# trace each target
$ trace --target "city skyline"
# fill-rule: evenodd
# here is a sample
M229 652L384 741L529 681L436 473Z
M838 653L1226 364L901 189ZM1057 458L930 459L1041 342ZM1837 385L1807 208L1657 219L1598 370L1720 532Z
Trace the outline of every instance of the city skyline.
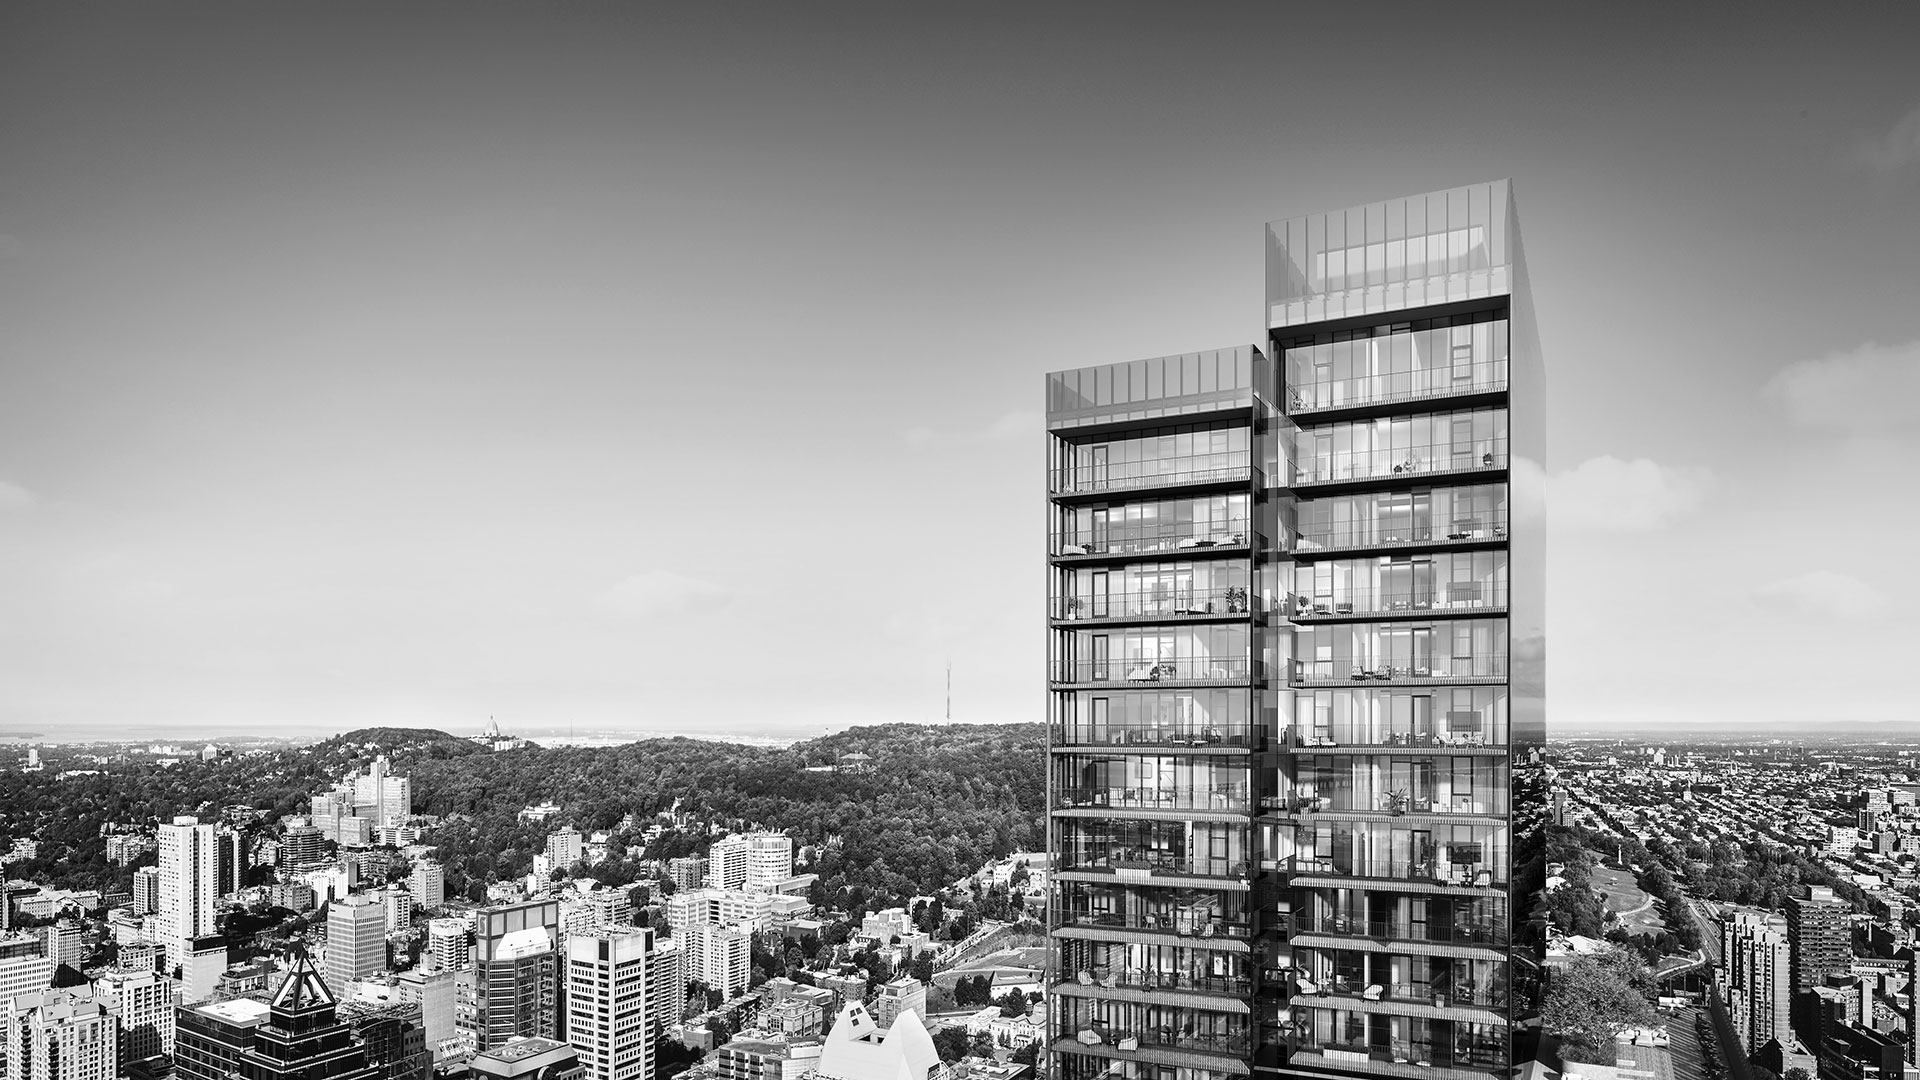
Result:
M1656 40L1617 8L1571 30L1519 9L1357 39L1333 13L1220 9L1204 19L1119 9L1096 21L1006 9L998 24L939 13L569 14L409 5L401 10L13 10L0 37L0 713L0 730L93 738L128 729L335 731L376 724L475 729L791 730L941 718L950 660L956 721L1038 721L1044 571L1031 554L1043 373L1260 340L1251 312L1264 257L1245 224L1512 175L1525 208L1544 347L1553 360L1548 406L1553 731L1912 719L1893 680L1920 631L1897 615L1920 589L1869 564L1920 525L1920 509L1880 497L1920 454L1908 396L1920 387L1920 88L1905 71L1899 11L1841 10L1807 26L1774 14L1668 13ZM1820 558L1791 566L1774 538L1818 534ZM721 635L743 621L770 641L745 662ZM1456 76L1452 57L1498 57L1499 76Z

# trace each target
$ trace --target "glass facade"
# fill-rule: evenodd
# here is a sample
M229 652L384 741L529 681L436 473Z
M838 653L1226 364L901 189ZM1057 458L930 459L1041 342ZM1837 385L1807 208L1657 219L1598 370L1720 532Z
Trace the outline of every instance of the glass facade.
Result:
M1261 345L1062 372L1048 377L1049 844L1051 848L1049 1069L1067 1080L1196 1080L1265 1074L1504 1078L1516 1062L1515 1028L1535 1007L1539 953L1512 898L1537 888L1538 756L1544 732L1543 389L1539 351L1509 185L1500 181L1268 225L1268 338Z

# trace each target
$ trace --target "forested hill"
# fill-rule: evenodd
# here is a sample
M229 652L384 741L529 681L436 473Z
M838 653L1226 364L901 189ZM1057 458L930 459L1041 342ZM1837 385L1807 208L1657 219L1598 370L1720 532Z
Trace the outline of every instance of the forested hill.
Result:
M883 897L928 892L999 854L1041 846L1045 779L1044 729L1039 725L890 725L852 729L782 749L674 738L650 740L611 748L530 746L500 753L433 729L372 728L351 732L317 744L208 763L189 760L167 769L148 763L106 767L102 774L49 781L44 774L0 773L0 824L9 835L41 838L43 855L12 873L105 884L127 871L105 866L101 825L165 820L178 812L210 816L224 805L246 802L275 817L304 813L309 795L384 752L398 774L412 776L416 812L453 818L429 836L447 865L450 891L469 892L488 880L526 872L548 833L567 822L585 831L612 828L630 813L643 821L676 806L692 820L658 838L644 854L653 859L703 850L707 823L766 826L826 850L817 868L830 893L855 885ZM610 882L637 877L638 834L617 834L609 860L593 871ZM549 801L561 811L545 822L521 822L519 810ZM870 758L865 769L829 768L856 751Z

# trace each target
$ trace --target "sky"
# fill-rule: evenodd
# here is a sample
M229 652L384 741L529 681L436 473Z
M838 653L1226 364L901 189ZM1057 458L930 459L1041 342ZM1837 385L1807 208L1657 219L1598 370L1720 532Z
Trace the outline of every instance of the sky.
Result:
M1043 376L1047 371L1254 342L1263 336L1264 221L1512 176L1549 374L1549 725L1559 729L1920 720L1900 677L1920 653L1920 579L1885 568L1920 532L1920 68L1920 7L1859 3L1791 16L1748 7L917 5L47 4L0 10L0 729L86 737L183 728L298 734L371 725L789 733L943 716L949 662L955 721L1044 719Z

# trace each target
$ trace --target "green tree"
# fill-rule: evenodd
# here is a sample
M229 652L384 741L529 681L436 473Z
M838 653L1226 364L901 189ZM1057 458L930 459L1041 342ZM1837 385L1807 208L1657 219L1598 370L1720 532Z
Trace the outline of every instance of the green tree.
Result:
M1542 1008L1542 1021L1545 1032L1561 1037L1563 1059L1606 1064L1613 1062L1613 1037L1624 1028L1652 1022L1654 1014L1645 997L1652 978L1632 955L1611 949L1595 956L1581 957L1553 971Z
M942 1062L950 1064L958 1061L967 1054L969 1039L965 1028L957 1026L948 1026L936 1031L932 1037L937 1052Z

